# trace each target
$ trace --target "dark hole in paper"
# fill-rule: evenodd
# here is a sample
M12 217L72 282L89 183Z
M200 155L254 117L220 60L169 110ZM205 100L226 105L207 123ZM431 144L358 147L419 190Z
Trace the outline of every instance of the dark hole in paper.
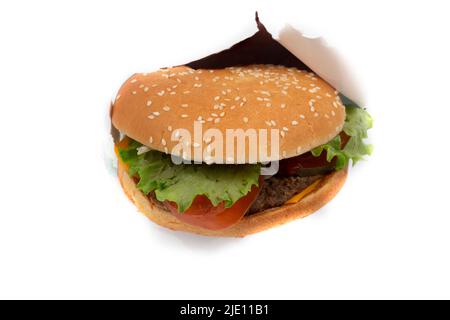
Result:
M253 64L267 64L282 65L288 67L295 67L301 70L311 71L311 69L307 66L288 50L275 40L260 21L256 12L256 23L259 30L254 35L234 45L230 48L195 61L185 64L194 69L218 69L227 67L248 65Z

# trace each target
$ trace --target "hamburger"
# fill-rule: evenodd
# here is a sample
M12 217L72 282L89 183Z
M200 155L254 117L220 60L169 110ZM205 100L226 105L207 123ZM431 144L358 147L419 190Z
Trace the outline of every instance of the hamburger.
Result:
M372 123L371 115L337 92L332 86L311 71L279 65L256 64L216 69L192 68L188 66L165 68L154 72L135 74L123 84L112 104L111 113L112 124L122 134L115 147L118 160L118 176L124 191L130 199L149 219L166 228L209 236L242 237L309 215L328 203L337 193L345 182L350 161L354 164L371 153L371 146L363 142ZM200 126L202 133L213 132L213 135L195 135ZM266 132L264 140L259 132ZM240 139L246 143L235 143Z

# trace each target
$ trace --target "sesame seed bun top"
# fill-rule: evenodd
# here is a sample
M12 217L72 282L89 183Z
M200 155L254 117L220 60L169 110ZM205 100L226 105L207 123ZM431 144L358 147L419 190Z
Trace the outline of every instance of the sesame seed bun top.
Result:
M126 135L153 149L168 153L174 153L190 160L203 161L208 163L239 162L261 162L292 157L309 151L313 148L329 141L341 131L345 118L345 109L336 91L326 82L312 73L296 69L270 65L251 65L251 66L209 70L202 69L196 70L184 66L164 69L151 73L135 74L123 84L114 101L112 112L112 122L117 129ZM202 126L203 135L209 129L218 129L225 139L227 129L242 129L241 134L250 129L267 129L267 146L269 153L267 158L260 154L259 146L251 150L249 140L246 141L244 161L235 142L234 154L231 160L228 153L219 154L210 154L208 145L215 140L204 136L204 141L193 140L184 147L192 152L182 154L180 149L172 149L179 143L180 129L187 129L194 138L194 121ZM271 129L278 129L279 141L279 151L271 155Z

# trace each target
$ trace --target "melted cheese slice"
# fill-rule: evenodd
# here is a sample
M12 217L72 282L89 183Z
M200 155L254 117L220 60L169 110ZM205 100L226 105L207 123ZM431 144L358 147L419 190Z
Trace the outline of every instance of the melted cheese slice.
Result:
M307 195L313 191L317 187L321 180L321 178L310 185L302 191L299 193L293 196L292 198L285 202L285 204L294 204L298 202L304 198Z

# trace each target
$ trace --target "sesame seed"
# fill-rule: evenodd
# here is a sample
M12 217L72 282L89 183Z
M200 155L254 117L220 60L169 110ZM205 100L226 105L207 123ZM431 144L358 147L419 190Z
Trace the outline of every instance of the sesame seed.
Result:
M284 109L286 107L286 103L285 105L284 103L279 106Z
M299 148L298 146L296 150L298 154L299 153L300 153L302 149L302 148L300 145Z
M220 118L216 118L215 120L214 118L214 123L216 123L216 124L220 122Z
M319 95L317 95L316 98L320 100L321 99L323 98Z
M218 101L220 98L220 96L217 96L213 99L216 101Z
M182 109L183 108L187 108L188 106L188 104L181 104Z
M159 116L160 114L160 113L156 111L152 113L154 114L152 115Z
M170 107L169 106L165 106L164 105L163 110L167 112L170 111Z
M179 83L181 83L181 80L178 78L175 80Z
M134 91L132 93L133 95L137 95L135 94L138 92Z
M314 115L314 117L318 117L319 115L320 114L316 112Z
M329 115L327 114L324 115L325 118L329 119Z
M305 117L302 113L300 116L301 119L305 119Z
M189 91L184 91L183 94L189 94L191 92Z
M148 118L153 120L155 117L156 116L150 115L149 114Z
M334 110L331 111L332 116L335 116L336 115Z
M268 98L263 98L263 101L270 101L270 99Z
M272 123L269 121L265 121L265 122L268 126L272 126Z
M168 131L171 132L172 130L172 126L169 125L168 127Z
M283 127L282 130L287 132L289 129L287 127Z
M298 125L298 121L294 120L290 123L295 126L296 125Z
M158 84L153 84L152 87L156 87L157 85Z
M257 97L256 100L259 101L263 101L263 98L259 97Z
M225 113L226 112L221 112L220 115L220 117L224 117Z
M338 108L338 106L336 102L337 101L333 101L333 106L334 108Z
M243 117L243 121L244 123L248 123L249 119L247 117Z
M280 92L284 95L287 95L287 91L283 90Z
M333 97L328 93L326 93L327 98L328 97Z
M163 89L162 91L161 91L157 93L159 96L163 96L165 92Z
M119 93L116 97L115 101L118 101L120 99L121 95Z
M189 116L187 114L183 114L182 113L181 118L186 118Z
M273 120L271 120L271 124L274 126L276 126L276 122Z
M270 92L266 91L260 91L260 93L268 96L271 96Z
M245 103L246 102L241 102L240 104L241 108Z
M144 88L144 86L146 85L143 84L139 85L139 88Z
M284 131L280 131L280 134L283 139L285 136L285 132Z
M266 107L271 107L271 103L266 103Z
M150 144L154 143L153 142L153 138L154 137L150 136L149 141Z
M220 92L223 94L221 95L226 95L227 92L224 90Z
M167 155L168 151L168 148L166 147L164 147L164 151Z
M144 90L144 92L148 92L149 88L147 87L145 87Z
M234 97L236 98L233 100L238 101L240 100L240 96L236 96L238 97Z
M199 81L199 77L196 76L193 78L197 81Z
M137 82L137 79L133 79L129 82L133 83Z

